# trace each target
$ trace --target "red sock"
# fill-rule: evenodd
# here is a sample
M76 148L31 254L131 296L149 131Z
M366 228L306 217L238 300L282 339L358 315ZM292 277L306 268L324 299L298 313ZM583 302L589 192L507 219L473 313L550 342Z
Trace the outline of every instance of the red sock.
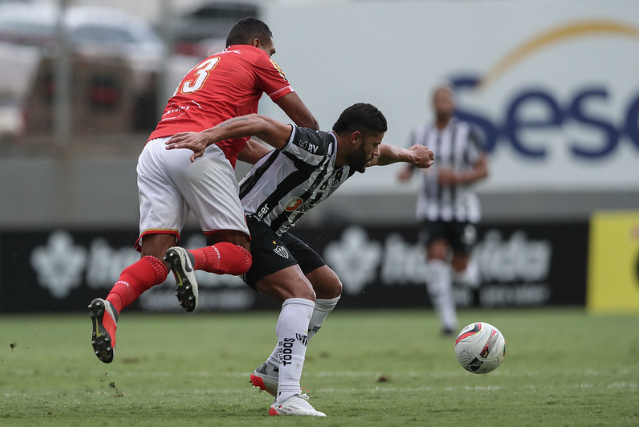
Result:
M106 299L114 305L118 313L133 302L144 292L154 286L164 282L166 279L169 271L160 259L152 256L145 256L135 263L123 270L118 280L110 292Z
M252 258L250 252L240 246L226 242L221 242L212 246L188 251L193 255L195 260L194 267L197 270L202 270L217 274L223 274L240 275L246 273L250 268L252 264Z

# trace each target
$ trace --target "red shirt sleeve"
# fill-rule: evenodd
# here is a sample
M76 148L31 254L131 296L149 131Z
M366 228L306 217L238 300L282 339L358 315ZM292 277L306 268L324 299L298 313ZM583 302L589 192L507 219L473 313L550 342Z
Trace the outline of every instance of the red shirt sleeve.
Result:
M256 76L259 85L264 92L274 101L289 93L294 91L281 68L271 59L266 55L260 55L260 58L255 67Z

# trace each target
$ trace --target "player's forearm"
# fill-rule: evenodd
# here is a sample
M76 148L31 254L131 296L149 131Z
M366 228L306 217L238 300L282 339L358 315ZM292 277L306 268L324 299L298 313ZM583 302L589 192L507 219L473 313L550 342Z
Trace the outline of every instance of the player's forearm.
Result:
M399 162L402 162L415 167L424 169L430 167L434 161L434 157L433 153L428 147L419 145L414 145L408 149L402 148L387 144L380 144L379 149L379 154L375 160L375 164L380 165L386 165Z
M459 174L458 177L459 183L466 184L470 184L486 178L488 175L488 169L486 157L482 156L470 171L463 173Z
M263 130L263 121L262 117L256 114L250 114L229 119L209 129L202 131L201 134L205 139L207 146L224 140L248 137L255 135Z
M280 123L268 117L255 114L250 114L227 120L214 127L204 131L201 134L205 140L208 148L210 144L226 140L254 136L275 148L282 149L287 143L292 130L291 126Z
M379 145L379 155L376 160L375 165L382 166L399 162L405 162L410 164L412 157L411 153L407 150L393 145L383 143Z

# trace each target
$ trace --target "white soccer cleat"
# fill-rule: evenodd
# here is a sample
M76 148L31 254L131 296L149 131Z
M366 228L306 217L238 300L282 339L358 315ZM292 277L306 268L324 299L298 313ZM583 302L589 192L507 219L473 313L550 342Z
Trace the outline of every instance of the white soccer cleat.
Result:
M273 403L268 411L268 415L297 415L317 417L324 417L327 415L323 412L317 411L308 402L308 396L305 394L295 394L282 402L277 402Z
M275 397L277 394L279 378L276 376L272 376L267 374L266 363L254 370L250 377L250 381L254 387L258 387L260 391L265 391Z
M176 281L176 296L180 304L186 311L191 312L196 309L198 301L198 286L194 272L192 256L186 249L176 246L168 249L165 255L164 259L169 265L174 274Z
M307 416L312 416L325 417L325 414L314 409L308 402L308 396L304 394L297 394L290 397L283 402L276 402L269 408L269 415L273 416L278 415Z

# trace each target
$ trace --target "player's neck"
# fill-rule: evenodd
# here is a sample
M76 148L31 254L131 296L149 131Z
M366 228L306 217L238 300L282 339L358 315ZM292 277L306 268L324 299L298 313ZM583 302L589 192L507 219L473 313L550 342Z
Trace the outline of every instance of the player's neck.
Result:
M339 168L347 165L348 163L346 152L347 150L342 146L347 142L340 141L340 137L336 133L335 131L332 131L336 138L337 142L336 146L335 167Z
M441 130L447 127L450 122L451 118L452 117L447 116L445 117L438 117L436 120L436 127L440 130Z
M334 167L339 168L345 166L349 163L348 162L346 155L345 156L346 149L342 147L341 148L339 142L337 145L337 154L336 152Z

